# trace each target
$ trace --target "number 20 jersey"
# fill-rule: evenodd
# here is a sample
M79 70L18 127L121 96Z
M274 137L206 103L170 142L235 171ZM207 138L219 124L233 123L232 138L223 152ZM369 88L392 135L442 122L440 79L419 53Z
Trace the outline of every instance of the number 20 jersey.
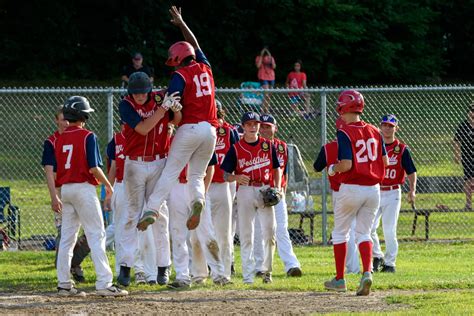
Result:
M381 183L384 177L384 166L382 158L382 150L383 142L382 137L378 129L372 125L361 121L344 125L339 130L346 134L350 140L352 149L352 168L348 171L341 174L341 183L368 186L376 185Z
M194 124L205 121L218 128L217 111L215 103L215 88L213 76L210 66L206 64L193 61L190 65L186 66L175 71L179 75L184 79L185 86L181 101L183 107L181 111L182 113L182 120L179 125L188 124Z

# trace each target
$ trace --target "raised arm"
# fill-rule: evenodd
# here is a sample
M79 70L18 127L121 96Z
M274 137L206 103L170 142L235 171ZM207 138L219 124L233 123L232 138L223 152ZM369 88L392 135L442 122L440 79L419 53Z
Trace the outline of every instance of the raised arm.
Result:
M169 11L171 15L172 19L170 20L172 24L173 24L178 27L181 31L185 40L186 41L192 45L196 50L200 49L197 39L189 28L184 21L181 14L181 8L177 8L176 6L172 6L170 10Z

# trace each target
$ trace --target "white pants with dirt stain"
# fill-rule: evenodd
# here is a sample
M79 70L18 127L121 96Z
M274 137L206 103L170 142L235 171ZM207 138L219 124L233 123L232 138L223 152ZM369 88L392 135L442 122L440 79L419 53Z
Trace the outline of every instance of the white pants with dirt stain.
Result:
M238 219L239 227L239 233L241 249L242 270L243 280L244 283L253 283L256 270L254 255L254 232L255 218L258 214L262 232L262 236L264 248L264 259L262 267L262 272L272 272L273 260L275 249L275 237L276 221L273 207L264 207L263 200L260 191L267 187L260 187L246 186L240 185L237 194Z
M91 257L94 264L96 275L96 289L99 290L109 288L112 284L113 276L106 253L105 246L105 232L103 218L99 200L97 196L96 187L88 183L73 183L69 184L64 184L61 189L61 199L63 203L61 233L61 241L59 245L57 269L58 287L70 289L73 284L70 277L71 259L72 259L74 246L77 240L79 230L82 224L91 252Z
M135 255L138 248L138 230L136 227L146 202L153 191L165 165L166 159L162 159L148 162L137 161L126 159L124 170L124 182L127 201L127 207L122 210L120 214L116 214L116 260L120 266L133 267ZM160 212L157 221L152 227L159 227L159 230L155 235L169 236L168 229L168 218L167 209L165 206ZM162 239L157 247L158 256L163 258L163 262L170 262L169 240ZM160 254L160 248L165 250ZM157 262L158 266L161 263Z
M218 183L213 182L210 185L208 193L207 193L210 204L211 215L213 226L215 230L216 238L218 243L220 256L224 267L224 276L230 280L231 274L231 270L233 246L232 223L232 200L230 187L228 182Z
M204 178L208 164L214 151L216 140L216 129L209 122L201 122L196 124L184 124L178 128L170 149L167 160L166 165L153 193L148 200L148 208L154 211L158 212L168 197L171 190L178 181L178 176L185 166L188 165L187 176L190 189L190 202L200 201L205 202L205 195Z
M172 257L177 280L190 284L191 280L189 269L190 263L190 253L187 242L189 231L186 226L186 222L190 211L187 193L186 184L177 182L173 187L169 196L168 201L170 220L170 230L172 249Z
M190 231L190 239L192 251L192 258L191 273L195 279L196 278L203 279L208 277L208 270L207 266L209 266L211 270L211 278L214 280L225 276L230 280L230 272L228 277L225 274L223 261L220 256L220 250L211 216L211 207L209 197L206 202L206 206L201 214L201 221L198 227L194 230Z

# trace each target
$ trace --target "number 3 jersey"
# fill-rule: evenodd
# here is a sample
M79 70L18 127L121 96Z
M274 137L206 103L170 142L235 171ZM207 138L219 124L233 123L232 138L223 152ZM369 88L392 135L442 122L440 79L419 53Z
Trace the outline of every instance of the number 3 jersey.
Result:
M361 121L343 125L338 131L338 152L339 160L347 159L348 157L344 154L350 145L352 156L352 168L348 171L341 174L341 183L368 186L376 185L381 183L383 179L385 170L382 158L382 156L386 154L382 137L379 131L375 126ZM351 144L342 142L343 137L339 137L342 133L347 137Z
M59 186L70 183L80 183L87 182L93 185L98 185L98 181L89 171L91 168L100 166L101 161L97 144L96 137L92 131L78 127L73 126L67 128L57 139L55 147L55 155L57 167L57 183Z

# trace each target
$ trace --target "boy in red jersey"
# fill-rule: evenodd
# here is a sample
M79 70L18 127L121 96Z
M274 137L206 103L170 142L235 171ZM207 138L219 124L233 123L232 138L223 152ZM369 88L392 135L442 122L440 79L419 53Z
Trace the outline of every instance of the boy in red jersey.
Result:
M276 221L273 207L264 207L261 191L271 186L281 190L281 172L280 165L275 148L268 139L257 136L260 125L260 118L258 114L253 112L248 112L243 115L241 120L244 130L243 138L229 149L221 166L224 172L224 179L229 182L236 181L239 186L237 193L237 202L243 277L244 284L253 284L255 273L255 263L253 253L253 240L255 216L258 214L261 225L265 257L263 265L263 283L272 283L272 266L275 247L275 231Z
M261 120L259 132L262 137L270 140L275 148L281 168L282 175L281 186L283 191L282 198L279 203L275 206L276 228L276 238L278 254L284 263L284 267L288 277L300 277L302 274L300 264L294 252L288 231L288 215L285 197L286 192L287 178L286 170L288 161L288 153L287 144L282 140L275 137L277 130L277 123L274 117L268 114L262 114L260 117ZM259 220L258 215L255 222L254 256L255 256L257 274L260 272L264 254Z
M338 162L329 166L328 175L333 176L340 172L341 182L337 203L334 210L334 229L332 234L336 267L336 277L330 281L325 282L325 288L329 290L342 291L347 291L344 275L349 231L354 218L356 218L355 234L363 266L363 275L356 295L369 295L372 282L371 266L372 262L372 243L370 235L371 229L380 200L380 184L384 178L385 167L388 163L382 136L376 127L366 123L360 119L364 106L364 97L356 90L345 90L340 95L337 102L337 111L344 123L337 132L338 154Z
M142 72L135 72L130 77L128 88L128 95L120 102L119 107L121 118L124 123L125 147L124 184L128 202L128 207L117 216L116 227L117 233L116 258L120 266L120 273L117 279L119 284L127 287L130 283L130 270L134 263L135 252L138 246L137 241L138 232L136 228L145 204L155 188L157 182L161 175L164 168L169 149L168 123L178 124L181 119L179 97L169 96L162 91L152 91L152 85L149 76ZM156 231L161 237L157 244L157 248L161 250L158 264L158 274L157 281L161 286L169 282L169 267L171 263L168 224L168 209L164 206L161 210L161 217L156 228L161 227L160 231Z
M171 22L180 29L186 41L181 41L174 44L169 48L169 57L165 64L176 68L168 88L168 93L176 93L182 98L182 120L174 138L173 144L170 149L166 165L153 193L149 198L148 207L138 224L138 229L143 230L149 225L156 221L160 209L167 199L172 188L177 181L179 175L183 168L188 164L188 184L190 188L192 212L187 222L188 229L195 229L199 224L201 212L205 204L204 178L208 164L214 151L216 140L216 129L218 125L215 102L215 89L213 75L209 62L201 50L194 35L182 19L181 11L174 6L169 10L172 17Z
M101 160L95 134L84 128L85 122L88 118L90 113L94 111L85 97L73 96L66 101L63 111L65 119L69 121L69 126L56 140L55 155L57 170L57 184L61 186L62 214L61 240L58 253L58 293L62 296L85 296L85 292L75 289L69 275L73 249L81 224L87 237L97 277L96 286L96 294L103 296L121 296L128 295L128 292L115 287L112 283L113 276L105 250L105 229L99 200L97 196L96 187L101 181L106 187L108 199L113 192L112 186L100 168Z
M374 272L384 272L395 273L395 268L396 258L398 253L397 230L397 223L401 205L401 187L405 181L405 176L408 177L409 182L408 203L414 203L416 194L416 186L417 178L416 169L407 145L396 139L395 135L398 128L398 121L395 115L390 114L382 117L380 127L386 147L387 154L389 159L389 164L386 168L385 176L380 187L380 207L377 211L372 229L371 235L373 242L373 268ZM386 248L385 257L382 251L377 233L377 229L380 223L380 218L382 221Z
M55 223L58 233L55 245L56 250L55 267L57 264L57 258L60 240L61 238L61 211L62 207L60 199L60 191L56 184L56 177L55 154L54 150L56 141L69 124L64 118L62 105L55 113L55 122L58 130L52 134L45 140L43 148L42 163L45 173L48 189L51 199L51 207L54 212ZM86 237L82 235L75 244L73 257L71 263L71 273L75 281L79 283L85 282L84 274L82 269L81 264L90 251L88 246Z

